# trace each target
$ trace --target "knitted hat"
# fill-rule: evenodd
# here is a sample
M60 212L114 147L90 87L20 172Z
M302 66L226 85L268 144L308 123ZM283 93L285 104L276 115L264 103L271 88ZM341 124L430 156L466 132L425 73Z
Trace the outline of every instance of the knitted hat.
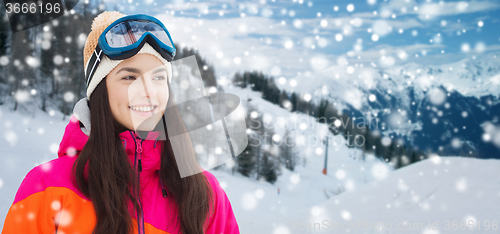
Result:
M85 73L89 61L98 43L98 39L104 30L115 21L127 15L114 11L105 11L94 18L91 28L91 31L88 36L84 48L84 71ZM90 99L91 94L100 82L119 64L125 60L111 60L104 54L87 88L87 98ZM143 47L139 50L138 54L145 53L153 55L159 59L167 68L169 82L171 81L172 73L171 63L165 59L150 45L146 42Z

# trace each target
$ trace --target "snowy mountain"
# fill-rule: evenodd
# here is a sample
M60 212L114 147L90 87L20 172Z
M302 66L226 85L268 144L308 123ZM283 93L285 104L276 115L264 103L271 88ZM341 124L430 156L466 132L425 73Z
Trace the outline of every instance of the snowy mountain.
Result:
M440 154L470 156L485 158L499 158L500 143L496 146L490 142L482 140L486 131L483 127L492 124L498 124L500 109L500 59L495 57L491 59L484 58L480 60L465 59L455 63L436 66L429 66L412 63L399 66L378 67L374 64L368 67L357 64L351 67L345 60L339 60L339 64L313 73L307 72L292 79L288 82L284 79L279 80L278 85L281 89L302 94L311 94L313 102L324 98L334 103L336 108L346 111L354 117L364 117L365 119L378 118L380 125L374 127L381 129L383 135L403 138L410 145L431 152L436 152ZM500 139L500 132L496 137Z

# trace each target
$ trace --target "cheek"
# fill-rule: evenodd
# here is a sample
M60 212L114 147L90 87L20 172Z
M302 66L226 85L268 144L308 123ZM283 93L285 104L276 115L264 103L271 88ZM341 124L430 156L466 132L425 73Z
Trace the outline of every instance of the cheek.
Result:
M110 106L113 113L116 117L120 117L118 116L121 113L128 111L128 96L127 89L122 89L114 88L116 89L109 90L108 95Z
M158 95L159 102L163 104L164 105L166 105L168 101L170 95L169 92L168 88L162 87L156 91L158 91L157 97Z

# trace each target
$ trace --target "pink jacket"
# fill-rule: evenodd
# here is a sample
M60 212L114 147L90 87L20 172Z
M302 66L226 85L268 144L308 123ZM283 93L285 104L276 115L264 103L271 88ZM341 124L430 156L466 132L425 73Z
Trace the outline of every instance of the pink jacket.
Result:
M58 158L38 166L31 170L26 176L17 192L15 199L6 217L2 234L37 233L71 233L90 234L95 226L96 220L94 209L91 201L86 198L71 180L71 170L78 154L83 148L89 137L82 130L86 132L91 128L80 127L80 122L73 114L65 131L58 153ZM179 228L174 228L174 217L178 214L172 209L165 209L177 207L170 196L164 197L159 177L161 144L157 144L158 132L150 132L146 139L141 140L133 131L126 131L119 134L126 152L133 167L138 145L142 146L141 160L142 168L140 175L140 200L143 212L143 217L131 217L134 221L134 233L179 233ZM208 170L204 172L215 194L215 213L206 220L209 224L206 233L218 234L223 233L239 233L239 229L228 197L216 178Z

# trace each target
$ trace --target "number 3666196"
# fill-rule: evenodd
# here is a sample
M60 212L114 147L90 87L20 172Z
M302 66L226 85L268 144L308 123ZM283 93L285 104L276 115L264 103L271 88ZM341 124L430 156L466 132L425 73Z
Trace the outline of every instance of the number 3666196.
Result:
M444 229L447 230L471 230L476 228L477 226L478 230L498 230L498 220L476 220L478 221L471 220L458 222L457 220L445 220L444 225Z
M45 3L39 2L39 4L33 3L5 3L6 9L7 14L14 13L16 14L21 13L58 13L61 11L61 7L60 3Z

